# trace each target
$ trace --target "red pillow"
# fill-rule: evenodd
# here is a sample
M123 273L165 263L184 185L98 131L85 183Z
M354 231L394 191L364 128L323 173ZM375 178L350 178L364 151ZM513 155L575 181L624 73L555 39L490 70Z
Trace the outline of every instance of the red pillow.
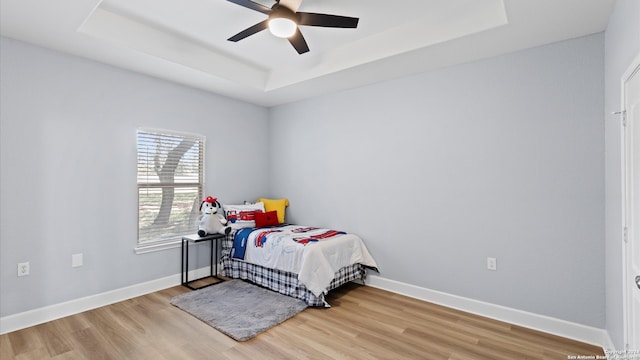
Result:
M264 213L260 212L256 212L255 215L255 221L256 227L258 227L275 226L279 224L278 216L277 215L277 211L269 211L271 212L266 212Z

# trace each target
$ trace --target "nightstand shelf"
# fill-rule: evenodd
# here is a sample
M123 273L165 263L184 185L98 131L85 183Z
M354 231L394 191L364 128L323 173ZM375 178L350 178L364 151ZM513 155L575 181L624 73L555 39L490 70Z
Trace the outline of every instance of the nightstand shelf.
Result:
M189 289L196 290L223 282L225 280L218 276L218 263L220 258L218 248L218 240L224 239L227 236L220 234L214 234L201 237L197 234L182 236L181 261L181 284ZM211 246L210 251L210 274L200 278L189 280L189 244L198 244L209 240ZM219 280L213 283L208 283L202 286L194 287L191 284L205 279L215 279Z

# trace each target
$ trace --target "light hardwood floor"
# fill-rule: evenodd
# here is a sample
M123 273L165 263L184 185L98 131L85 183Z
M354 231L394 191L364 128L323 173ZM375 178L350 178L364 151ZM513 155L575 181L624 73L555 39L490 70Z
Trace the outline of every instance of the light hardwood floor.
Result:
M237 342L168 303L170 298L190 290L179 286L22 330L0 336L0 359L11 359L453 359L509 359L558 359L567 360L569 355L604 355L600 348L428 303L366 286L348 284L332 292L328 297L332 307L328 309L309 308L293 318L247 342Z

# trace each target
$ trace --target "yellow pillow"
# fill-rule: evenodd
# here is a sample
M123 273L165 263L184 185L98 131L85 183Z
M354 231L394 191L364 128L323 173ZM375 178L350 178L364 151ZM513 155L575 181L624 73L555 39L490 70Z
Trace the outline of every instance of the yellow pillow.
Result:
M285 198L281 199L271 199L261 198L256 201L264 203L265 212L273 211L277 211L278 222L281 224L284 223L285 217L285 208L289 205L289 201Z

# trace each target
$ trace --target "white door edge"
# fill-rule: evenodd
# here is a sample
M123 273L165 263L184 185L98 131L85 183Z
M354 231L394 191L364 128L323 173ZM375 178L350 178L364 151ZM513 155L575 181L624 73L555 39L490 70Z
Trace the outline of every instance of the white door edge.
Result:
M633 313L631 308L635 289L629 284L629 277L633 276L630 269L632 265L630 261L631 253L630 244L625 242L625 236L629 242L633 240L628 232L634 226L634 231L640 231L640 222L636 219L632 219L630 199L631 195L631 185L630 178L631 166L629 157L631 137L631 133L630 126L622 126L621 122L622 152L622 200L623 214L622 218L623 250L623 314L624 338L625 350L629 350L629 346L640 334L634 334L634 323L631 317ZM625 112L628 118L632 115L627 112L628 110L626 100L626 83L634 76L640 76L640 54L638 54L621 78L621 111ZM640 139L635 139L635 141L640 141ZM632 349L636 351L640 349Z

